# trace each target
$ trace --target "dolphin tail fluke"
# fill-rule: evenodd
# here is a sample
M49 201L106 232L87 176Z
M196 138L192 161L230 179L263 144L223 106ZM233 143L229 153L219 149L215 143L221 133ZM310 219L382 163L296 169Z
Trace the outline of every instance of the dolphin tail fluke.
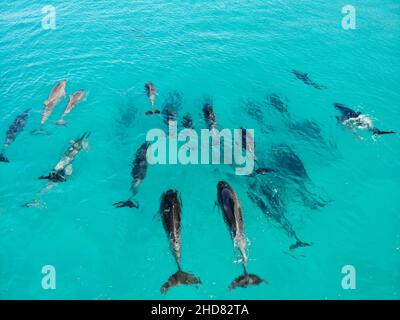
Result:
M126 207L133 208L139 208L139 204L137 202L133 201L130 199L129 199L125 201L120 201L113 204L114 207L117 208L122 208Z
M67 124L65 120L61 119L57 121L56 124L57 125L62 126L66 126Z
M390 134L394 134L397 132L391 131L382 131L376 128L373 129L373 134L376 135L385 135Z
M8 163L9 161L7 157L2 153L0 153L0 162L3 162Z
M171 287L174 287L180 285L197 285L202 283L200 279L192 274L184 271L178 270L175 274L171 275L167 281L161 286L160 291L162 294L166 294Z
M312 245L311 243L307 243L302 241L298 239L297 239L296 243L290 246L289 248L290 250L294 250L301 247L307 247Z
M268 282L264 280L258 276L254 274L250 274L245 272L244 274L240 276L233 280L233 281L227 289L232 290L238 287L246 288L250 285L258 285L262 283L266 283Z

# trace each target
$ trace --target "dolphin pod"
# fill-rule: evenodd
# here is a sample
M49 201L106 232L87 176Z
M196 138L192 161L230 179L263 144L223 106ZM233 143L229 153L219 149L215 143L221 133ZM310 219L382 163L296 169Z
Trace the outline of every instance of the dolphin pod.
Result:
M274 169L258 167L255 171L254 182L247 192L249 199L255 203L264 214L280 226L295 243L290 246L291 250L312 245L310 243L302 241L287 217L283 202L273 186L257 177L268 173L287 184L292 183L306 206L312 209L323 207L329 202L310 191L312 182L300 157L288 145L282 144L273 146L271 159L274 164ZM228 182L222 180L217 183L217 203L232 240L233 246L240 256L243 272L230 283L227 289L243 288L267 282L259 276L248 272L247 240L244 228L244 218L238 195ZM177 268L176 272L170 276L160 289L161 293L167 293L170 288L182 285L198 285L202 283L198 277L191 273L183 271L181 265L181 225L182 203L178 190L169 189L161 195L159 212ZM71 141L70 145L54 168L46 175L40 176L39 180L47 180L47 185L37 194L37 198L24 205L24 207L40 207L40 198L58 184L66 181L72 174L72 164L79 153L88 148L89 132L85 132L76 139ZM132 195L126 200L113 203L114 208L139 208L139 203L133 198L137 195L141 182L145 179L148 167L146 155L150 144L145 141L136 151L132 164L131 175L132 179L130 191ZM394 131L383 131L374 126L367 116L340 103L334 103L334 107L341 113L337 118L339 122L353 130L360 129L370 132L375 136L380 135L394 134ZM172 92L165 100L162 113L155 108L157 90L152 82L146 82L145 91L153 108L146 115L163 113L165 123L177 120L179 109L181 105L181 95L177 92ZM44 104L39 128L33 131L34 134L45 133L44 126L57 105L66 95L67 80L62 80L53 88ZM0 153L0 162L10 162L4 153L25 127L29 113L29 109L16 117L6 133L6 137ZM205 98L202 107L203 116L208 129L217 131L217 119L211 98ZM64 118L85 98L85 90L80 90L71 95L63 113L56 124L66 125ZM287 100L273 93L267 99L268 104L283 115L289 118ZM256 162L254 137L241 126L242 148L249 151ZM293 69L294 76L304 83L317 89L326 87L315 82L305 73ZM257 104L251 104L249 111L254 120L262 122L263 112ZM192 115L186 112L181 123L186 128L194 128Z

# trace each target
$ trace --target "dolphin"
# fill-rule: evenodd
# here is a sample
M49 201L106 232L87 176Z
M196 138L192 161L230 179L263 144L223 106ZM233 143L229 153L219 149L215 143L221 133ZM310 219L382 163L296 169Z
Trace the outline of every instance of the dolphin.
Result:
M150 142L145 142L137 149L135 157L133 161L132 166L131 175L133 179L131 186L131 190L132 194L128 200L122 201L117 202L112 205L118 208L127 207L132 208L139 208L139 204L132 199L137 194L139 185L145 177L147 172L147 160L146 156L148 147L150 146Z
M149 98L152 105L152 110L146 112L145 115L159 114L160 112L160 111L154 108L155 102L155 98L158 94L156 91L156 89L152 82L147 82L145 85L145 89L146 93Z
M76 105L80 102L81 102L85 95L85 91L84 90L80 90L69 96L69 101L62 116L61 117L56 123L58 125L66 125L66 122L64 121L64 117L69 114Z
M207 126L209 130L213 131L216 129L217 125L217 121L213 106L212 99L210 98L206 98L203 104L203 108L202 109L204 118L206 122Z
M360 129L369 131L374 135L372 136L391 134L397 133L393 131L382 131L377 128L373 125L372 120L367 116L358 111L355 111L341 103L334 103L335 108L340 111L341 115L336 117L339 122L348 127L356 134L356 129Z
M319 84L310 79L307 73L302 72L297 70L292 70L292 72L295 76L296 78L300 80L307 85L309 85L317 89L322 89L326 88L326 86Z
M168 190L162 194L161 198L160 209L159 211L161 216L163 225L169 241L171 250L177 265L178 271L169 277L169 279L164 283L160 289L161 293L166 293L170 288L181 284L188 285L194 284L195 285L201 284L201 280L192 274L182 271L181 264L181 201L180 196L176 190Z
M62 80L55 86L49 95L48 99L43 103L45 107L42 114L41 123L39 128L35 130L32 131L31 134L42 134L46 132L42 129L42 128L47 120L51 114L56 105L58 104L60 100L66 96L66 80Z
M8 158L5 156L5 152L8 147L14 142L19 133L23 131L24 128L28 118L30 109L27 109L21 114L17 116L7 131L6 134L5 140L2 148L0 152L0 162L9 162Z
M39 177L40 180L48 180L47 185L37 194L37 198L21 206L24 207L35 207L40 208L40 198L49 191L59 184L59 183L66 182L68 177L72 175L73 171L72 164L78 154L83 150L88 150L89 146L88 139L90 135L90 132L86 132L76 139L70 141L70 145L66 151L63 155L61 159L51 171L48 175Z
M247 267L246 240L242 212L239 200L236 193L228 183L224 181L219 181L217 185L217 200L221 210L222 210L224 220L227 226L234 244L234 247L238 248L242 257L244 274L234 279L229 288L229 290L239 287L246 287L253 284L257 285L266 281L254 274L249 274L247 271Z
M190 114L188 113L184 115L182 121L182 126L187 129L194 129L194 126L192 118Z
M54 182L65 182L67 177L72 174L72 163L77 155L83 150L87 150L89 146L88 141L89 135L90 137L90 132L85 132L83 135L76 139L70 141L70 146L64 154L62 158L48 175L39 177L39 179L45 179Z

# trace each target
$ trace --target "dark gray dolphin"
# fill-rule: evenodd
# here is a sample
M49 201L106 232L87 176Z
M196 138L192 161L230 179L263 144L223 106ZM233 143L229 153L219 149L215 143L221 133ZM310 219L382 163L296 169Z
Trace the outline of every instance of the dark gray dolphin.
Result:
M357 112L347 107L343 104L339 103L334 103L334 107L340 111L341 112L341 116L337 117L341 122L345 120L347 120L351 118L356 118L363 113L359 112Z
M131 175L133 179L132 181L131 188L132 195L128 200L124 201L120 201L113 204L116 208L128 207L131 208L137 208L139 207L138 203L133 200L133 197L137 194L139 185L145 177L147 172L147 160L146 156L148 147L150 146L150 142L145 142L140 146L136 152L135 158L133 161L132 166Z
M217 201L222 211L224 220L227 226L234 244L234 246L238 248L242 257L244 273L233 281L229 287L230 290L239 287L246 287L253 284L256 285L266 281L254 274L248 274L247 269L246 238L245 235L243 218L239 200L235 192L229 184L223 180L217 183Z
M288 124L289 129L295 133L299 134L300 136L309 138L315 141L324 142L325 145L326 143L323 137L321 127L314 121L306 119L298 121L294 121Z
M201 280L192 274L182 271L181 264L181 199L176 190L168 190L161 195L160 208L159 212L161 216L163 225L169 241L171 250L177 265L178 271L169 277L169 279L164 283L160 289L161 293L166 293L169 289L169 288L177 286L181 284L188 285L195 284L193 285L201 284Z
M188 113L184 115L182 121L182 126L187 129L194 129L194 126L192 118L190 114Z
M340 111L341 115L336 117L339 122L345 125L355 125L356 127L360 127L371 132L374 136L379 135L394 134L397 132L391 131L382 131L377 128L373 125L371 120L365 116L362 119L362 113L358 111L353 110L343 104L339 103L334 103L335 108ZM355 129L352 127L353 131Z
M24 128L28 118L30 109L27 109L21 114L17 116L7 131L4 143L0 153L0 162L9 162L8 158L5 156L5 152L8 147L14 142L19 133L23 131Z
M215 130L217 125L217 121L213 106L212 99L210 98L206 98L203 104L203 108L202 109L204 118L206 123L209 130Z

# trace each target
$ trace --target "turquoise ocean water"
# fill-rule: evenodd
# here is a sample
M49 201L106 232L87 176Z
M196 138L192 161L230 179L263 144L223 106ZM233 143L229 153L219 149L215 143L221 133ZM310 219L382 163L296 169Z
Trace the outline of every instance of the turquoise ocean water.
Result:
M341 8L349 2L336 0L224 1L152 1L125 0L115 1L10 1L0 0L0 134L2 139L14 118L28 108L32 109L25 129L6 152L11 163L0 163L0 298L69 299L248 299L346 299L377 298L398 299L400 292L400 136L394 135L360 141L336 122L333 102L340 102L370 115L381 130L400 130L400 62L400 5L398 0L355 0L350 3L357 9L357 30L343 30ZM177 90L183 97L178 120L187 112L191 113L197 130L205 127L201 111L203 96L211 95L220 128L254 128L258 159L271 166L271 147L284 143L290 145L303 162L313 184L313 191L331 201L323 208L312 210L302 204L294 189L286 188L284 198L288 218L301 238L314 244L294 252L287 250L292 240L249 199L246 193L253 178L235 176L231 166L150 166L136 198L140 203L140 209L114 209L112 203L129 198L130 166L137 148L144 142L147 129L165 127L161 116L146 117L144 113L150 105L142 86L152 80L159 92L156 104L160 109L169 92ZM228 292L228 284L242 272L220 212L213 208L216 197L216 183L227 179L237 192L242 204L249 252L249 270L267 280L269 284ZM160 295L160 287L176 269L157 210L161 193L170 188L180 190L182 198L182 266L203 279L201 287L174 287L167 295ZM59 185L44 197L45 209L20 208L46 184L36 178L51 171L68 146L68 141L90 130L90 150L79 155L74 163L74 173L67 182ZM51 135L33 136L29 132L38 127L44 102L55 83L67 78L67 94L84 88L88 93L86 101L80 104L67 116L68 127L54 125L68 100L62 100L45 126ZM43 290L41 269L45 264L56 267L56 290ZM289 119L264 103L272 92L287 100ZM357 273L355 290L343 290L341 268L353 264ZM56 6L56 30L44 30L41 26L44 5ZM326 85L327 89L317 90L294 78L292 68L307 72L312 79ZM272 175L256 178L262 181L273 179ZM252 117L248 110L257 110L258 116Z

